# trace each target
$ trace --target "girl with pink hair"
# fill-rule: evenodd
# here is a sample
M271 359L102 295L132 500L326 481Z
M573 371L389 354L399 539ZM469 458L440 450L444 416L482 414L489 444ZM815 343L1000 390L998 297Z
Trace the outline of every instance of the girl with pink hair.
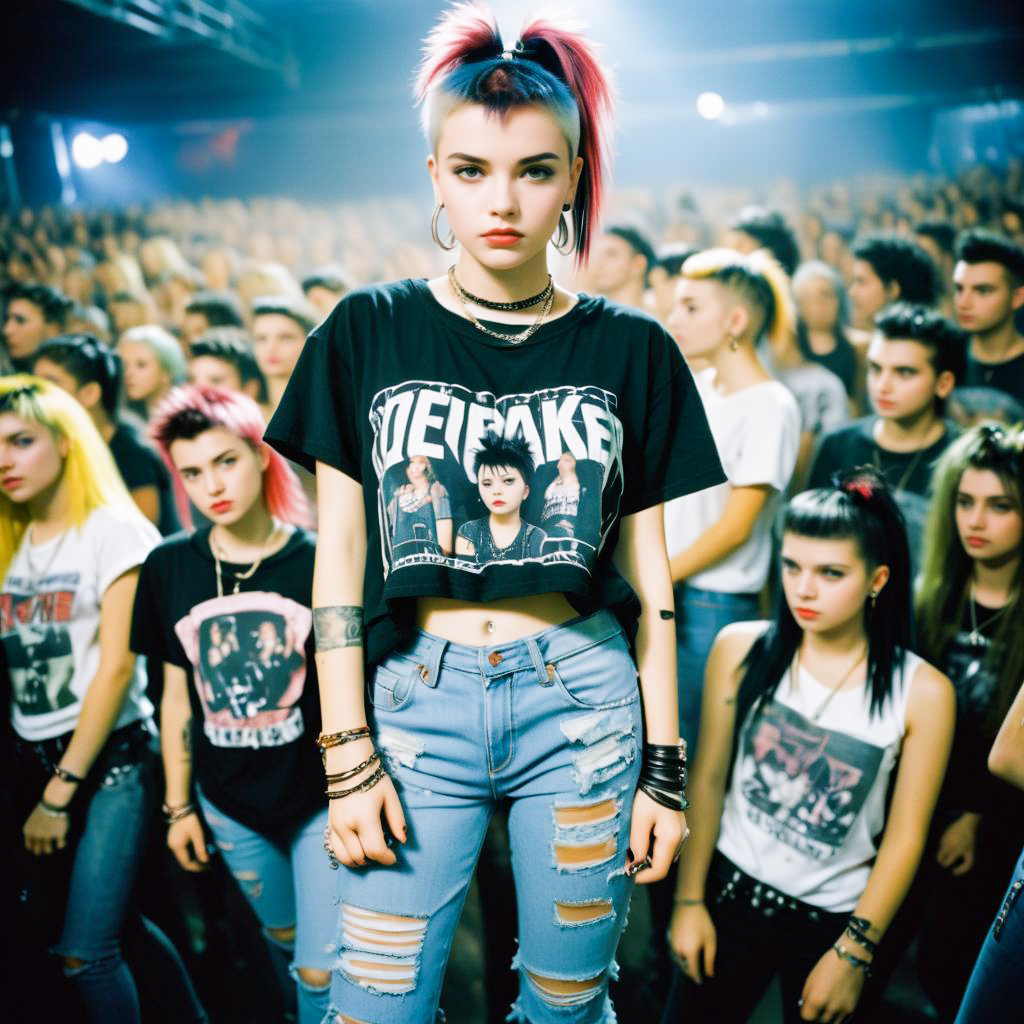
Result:
M210 523L195 531L170 537L150 553L141 571L132 621L132 648L164 664L161 729L168 845L185 871L203 871L218 848L263 926L287 1004L297 1007L300 1024L319 1024L327 1010L330 958L326 950L335 932L332 877L321 847L327 820L315 742L320 726L312 642L310 597L315 541L304 528L310 515L299 481L285 460L261 440L263 420L255 401L239 393L200 386L174 389L155 410L150 431L172 474L182 520L191 524L190 502ZM204 822L216 845L207 848Z
M343 865L330 1023L421 1024L434 1020L452 937L490 817L506 799L518 909L520 995L509 1019L540 1024L612 1021L608 985L633 883L663 878L684 837L684 755L677 724L672 594L661 514L661 502L724 479L693 380L671 339L653 319L600 298L574 294L554 284L548 266L549 242L585 263L603 196L612 89L592 45L570 25L537 19L507 46L485 7L458 3L428 36L417 85L436 207L432 234L442 249L458 250L446 275L353 290L310 336L266 435L277 450L317 472L319 538L313 592L330 817L324 845ZM520 514L524 523L540 522L546 494L522 487L522 468L488 464L490 486L480 477L480 452L491 433L549 478L567 449L595 486L599 514L575 551L491 537L486 549L463 542L468 525ZM422 455L445 493L455 547L404 545L389 511L397 474Z

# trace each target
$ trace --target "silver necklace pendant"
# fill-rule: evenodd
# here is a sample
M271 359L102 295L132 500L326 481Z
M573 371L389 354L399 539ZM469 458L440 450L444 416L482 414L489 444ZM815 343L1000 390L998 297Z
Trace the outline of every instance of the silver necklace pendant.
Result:
M986 640L976 629L970 632L968 638L970 646L975 647L980 647L985 646Z

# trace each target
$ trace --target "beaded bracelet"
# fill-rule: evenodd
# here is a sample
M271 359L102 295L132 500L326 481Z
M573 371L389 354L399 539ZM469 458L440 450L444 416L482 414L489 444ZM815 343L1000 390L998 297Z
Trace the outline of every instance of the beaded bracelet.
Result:
M42 809L44 813L53 818L60 818L68 816L69 812L67 805L63 806L58 806L50 803L42 797L38 802L38 806Z
M337 791L325 790L328 800L332 800L341 799L354 794L367 791L375 786L386 774L383 764L378 766L374 773L362 782L355 786L345 790Z
M837 943L831 947L841 959L846 961L856 968L862 971L866 977L871 977L871 961L855 956Z
M67 783L76 784L84 783L85 779L77 775L57 764L53 769L53 774L58 778Z

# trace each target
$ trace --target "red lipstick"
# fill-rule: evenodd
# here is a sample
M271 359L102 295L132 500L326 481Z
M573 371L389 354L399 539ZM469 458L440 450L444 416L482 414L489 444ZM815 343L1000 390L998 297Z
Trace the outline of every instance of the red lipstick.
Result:
M522 233L510 228L497 228L485 233L481 236L487 244L492 247L510 247L515 245L524 237Z
M232 501L225 500L214 503L211 507L211 511L215 514L222 514L230 510L233 505Z
M794 611L798 617L805 620L812 620L820 616L820 612L807 608L798 608Z

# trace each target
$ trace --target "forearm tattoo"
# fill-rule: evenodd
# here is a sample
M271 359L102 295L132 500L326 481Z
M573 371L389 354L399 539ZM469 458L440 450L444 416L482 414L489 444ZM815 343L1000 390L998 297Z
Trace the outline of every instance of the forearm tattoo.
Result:
M332 606L313 609L313 624L315 639L315 651L324 652L339 648L354 646L362 646L363 640L362 608L358 606Z
M182 735L183 748L186 758L190 758L193 751L193 719L190 717L183 726Z

